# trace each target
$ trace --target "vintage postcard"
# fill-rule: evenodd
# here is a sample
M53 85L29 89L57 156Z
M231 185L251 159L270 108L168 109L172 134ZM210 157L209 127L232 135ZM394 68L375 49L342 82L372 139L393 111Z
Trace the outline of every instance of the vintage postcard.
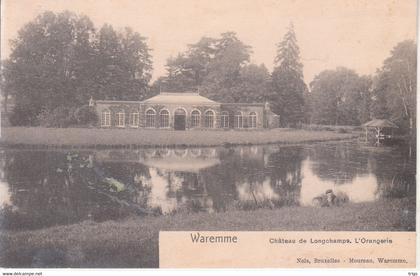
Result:
M0 201L0 267L12 274L23 268L335 268L416 269L416 246L417 1L413 0L211 0L3 0L1 4L1 76Z

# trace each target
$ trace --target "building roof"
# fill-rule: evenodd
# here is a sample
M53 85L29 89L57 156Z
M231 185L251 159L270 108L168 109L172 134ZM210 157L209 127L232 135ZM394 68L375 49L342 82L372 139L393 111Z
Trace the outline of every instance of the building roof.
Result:
M375 119L373 120L372 120L363 124L362 126L365 127L371 127L388 128L398 128L398 126L392 122L386 119Z
M255 102L251 103L239 103L232 102L228 103L221 103L225 106L230 106L228 105L237 106L265 106L265 103L259 103Z
M219 103L202 96L195 92L169 93L171 92L161 92L161 93L151 98L145 100L141 103L156 104L206 104L217 105L221 103Z
M207 168L220 164L219 160L215 158L200 158L186 157L182 157L170 156L172 157L159 158L155 158L147 159L141 162L143 164L150 167L175 171L190 172L197 173L201 170Z
M137 103L139 104L143 102L139 101L132 101L116 100L96 100L95 103L99 104L103 103L106 104L116 103L125 104L132 104Z

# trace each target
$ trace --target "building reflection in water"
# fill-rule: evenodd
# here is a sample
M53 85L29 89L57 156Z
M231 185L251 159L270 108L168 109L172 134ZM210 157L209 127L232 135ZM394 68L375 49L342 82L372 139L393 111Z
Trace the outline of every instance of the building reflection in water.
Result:
M148 177L138 177L137 180L143 186L142 195L147 203L147 207L158 211L164 214L186 211L202 211L213 212L212 199L206 190L206 185L201 174L202 170L213 167L221 163L215 148L188 148L168 149L164 148L162 149L150 149L143 151L136 151L135 154L130 153L119 155L119 159L111 158L116 155L111 151L103 151L97 154L96 161L100 163L119 162L137 162L147 167L149 172ZM121 159L123 155L126 159Z
M1 227L39 228L57 224L66 224L88 219L103 220L120 218L134 213L141 214L145 211L157 214L169 214L183 212L221 212L240 209L245 210L260 208L279 208L283 206L313 205L313 198L323 194L329 189L346 194L351 202L366 202L389 197L406 197L415 194L415 173L415 160L409 160L402 150L372 151L350 143L329 143L300 146L248 146L228 148L154 148L139 150L61 151L4 151L0 160L0 202L2 206Z

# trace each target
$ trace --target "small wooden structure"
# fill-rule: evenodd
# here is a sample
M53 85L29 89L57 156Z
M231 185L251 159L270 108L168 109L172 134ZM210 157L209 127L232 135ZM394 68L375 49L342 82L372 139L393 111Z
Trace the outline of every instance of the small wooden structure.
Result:
M366 139L366 143L368 139L368 129L374 129L376 132L375 136L376 140L375 144L379 145L381 140L390 139L393 137L393 130L391 135L386 135L382 133L383 128L384 129L393 129L398 128L398 126L392 122L386 119L375 119L365 123L361 126L365 128Z

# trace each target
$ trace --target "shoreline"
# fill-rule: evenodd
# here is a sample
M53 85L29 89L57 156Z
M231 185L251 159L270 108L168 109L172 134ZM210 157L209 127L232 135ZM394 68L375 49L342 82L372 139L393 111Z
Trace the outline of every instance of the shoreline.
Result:
M134 148L161 147L202 147L225 146L255 145L274 144L297 144L301 143L346 140L357 138L359 135L356 133L339 133L334 131L291 129L249 130L230 131L218 130L203 131L199 130L180 131L166 130L136 129L110 129L88 128L61 128L21 127L8 127L1 130L0 146L15 148L25 148L29 147L44 148Z
M3 230L0 234L0 241L5 246L0 254L0 265L7 267L27 267L32 265L32 257L41 252L54 254L58 256L51 265L59 267L115 267L147 268L159 266L158 253L158 243L159 231L221 231L225 230L234 231L415 231L415 204L412 200L404 199L393 199L389 201L380 200L373 202L351 203L344 206L327 208L298 206L294 207L284 207L277 209L260 209L249 211L232 211L216 213L181 213L170 215L138 217L134 216L112 221L96 222L89 220L67 225L60 225L34 230ZM409 210L410 218L402 218L399 212L403 209ZM78 252L75 258L67 258L67 253ZM104 254L97 254L98 250Z

